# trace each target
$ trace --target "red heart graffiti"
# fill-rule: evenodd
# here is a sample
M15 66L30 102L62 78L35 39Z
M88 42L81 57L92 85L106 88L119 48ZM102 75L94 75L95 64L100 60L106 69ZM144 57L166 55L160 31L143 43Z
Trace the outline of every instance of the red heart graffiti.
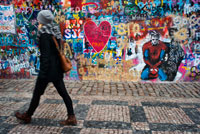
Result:
M97 26L94 21L89 21L85 23L84 27L84 31L87 38L90 44L94 49L97 52L101 52L99 51L103 50L107 43L111 34L111 26L109 22L107 21L102 21L98 27Z

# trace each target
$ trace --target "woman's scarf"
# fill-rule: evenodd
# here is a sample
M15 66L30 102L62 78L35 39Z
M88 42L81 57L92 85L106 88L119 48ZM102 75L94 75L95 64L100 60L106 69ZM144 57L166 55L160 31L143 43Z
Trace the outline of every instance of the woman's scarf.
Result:
M61 39L62 36L61 35L60 29L58 25L54 23L52 23L44 25L38 30L36 40L39 44L39 39L41 35L41 34L45 33L53 35L55 38L60 39Z

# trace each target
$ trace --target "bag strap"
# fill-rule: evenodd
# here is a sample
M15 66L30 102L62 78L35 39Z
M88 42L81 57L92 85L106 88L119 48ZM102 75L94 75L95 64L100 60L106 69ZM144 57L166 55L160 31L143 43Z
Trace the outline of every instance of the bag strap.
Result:
M62 53L59 49L59 45L55 37L53 35L52 38L54 42L59 53L62 54Z
M57 41L55 37L53 35L52 38L55 44L57 49L59 50L59 46Z

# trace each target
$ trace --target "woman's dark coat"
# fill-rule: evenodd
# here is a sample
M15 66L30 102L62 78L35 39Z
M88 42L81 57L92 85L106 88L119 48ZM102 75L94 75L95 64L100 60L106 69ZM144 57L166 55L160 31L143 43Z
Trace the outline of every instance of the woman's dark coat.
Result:
M55 81L63 78L63 72L61 68L61 65L58 53L58 51L55 44L54 43L53 38L52 40L52 35L46 33L42 33L39 39L39 48L41 53L40 60L40 71L38 77L38 78L43 79L49 81Z

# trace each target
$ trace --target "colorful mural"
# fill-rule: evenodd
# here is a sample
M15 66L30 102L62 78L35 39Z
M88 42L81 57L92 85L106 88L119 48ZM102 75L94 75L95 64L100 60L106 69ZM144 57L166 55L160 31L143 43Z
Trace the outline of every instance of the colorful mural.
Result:
M0 2L0 79L10 78L8 79L31 78L31 76L38 74L40 63L39 58L40 52L35 41L38 24L36 18L39 11L43 9L49 9L55 14L55 21L61 28L63 35L65 55L71 59L73 66L72 70L65 76L65 79L72 80L95 80L118 81L142 81L161 82L166 81L179 82L183 82L187 81L192 82L196 81L200 82L200 1L198 0L115 0L53 0L49 1L45 0L40 1L38 0L8 0ZM15 27L11 27L14 23L9 25L9 29L5 32L7 25L4 21L9 19L15 20ZM9 9L10 16L5 14ZM14 11L9 8L4 7L14 7Z

